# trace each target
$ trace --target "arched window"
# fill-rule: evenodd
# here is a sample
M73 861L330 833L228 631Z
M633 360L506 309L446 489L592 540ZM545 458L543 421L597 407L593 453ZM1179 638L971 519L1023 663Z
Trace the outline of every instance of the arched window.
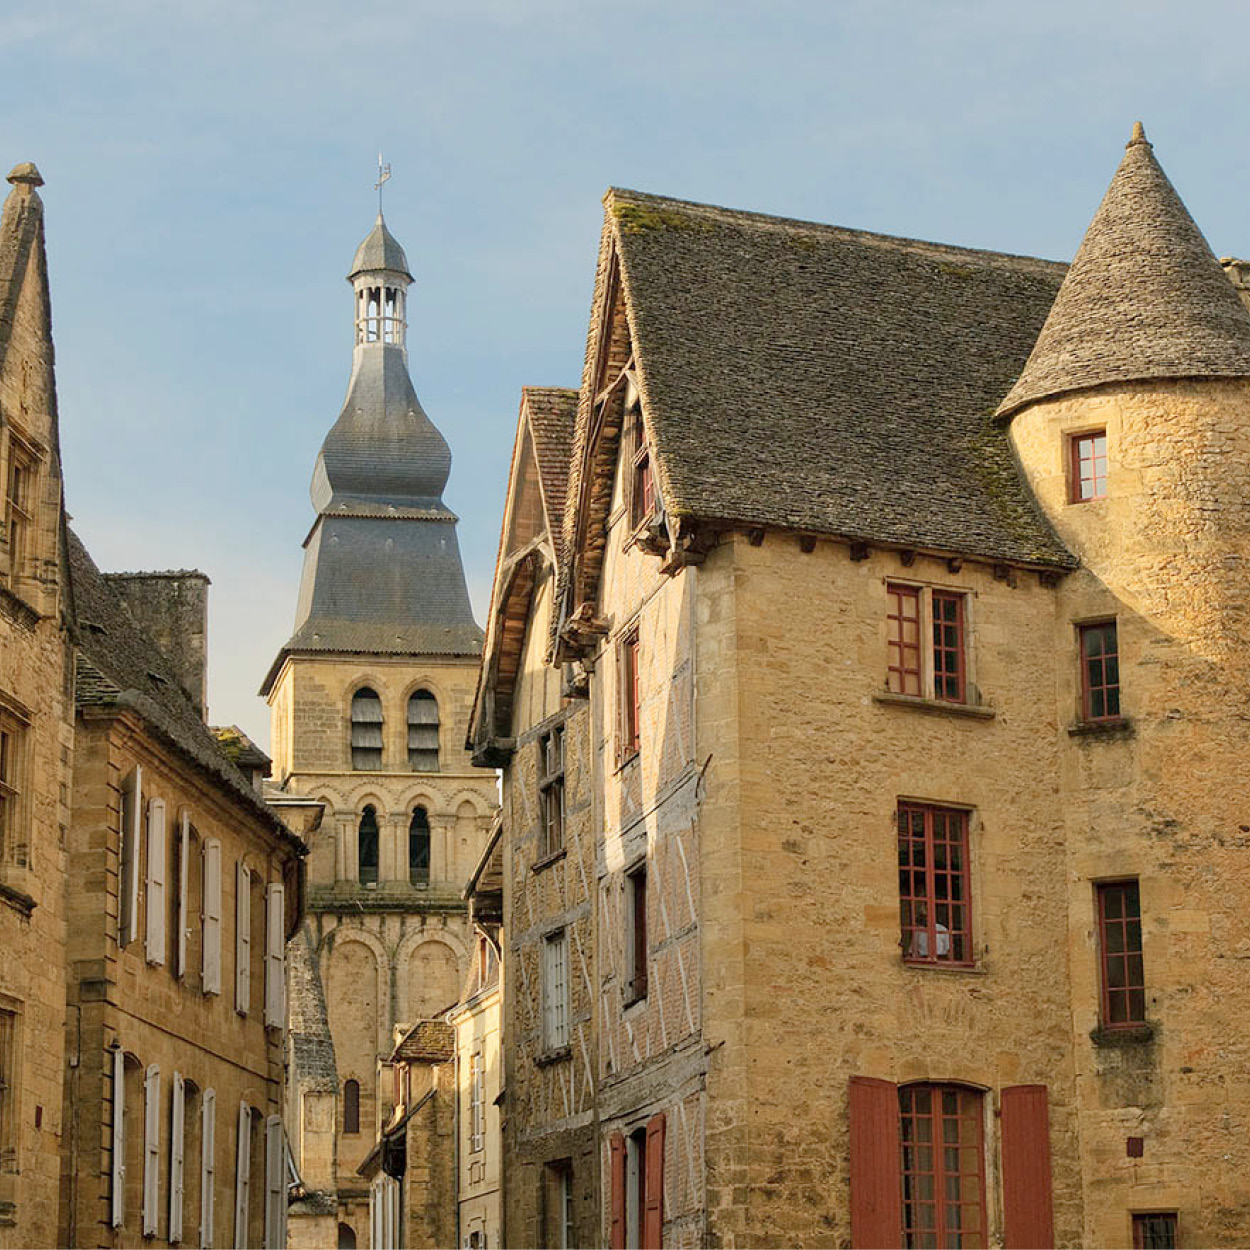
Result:
M376 771L382 767L383 733L383 716L380 698L372 688L364 687L357 691L353 697L351 707L351 743L352 769L363 771Z
M356 1250L357 1246L357 1241L355 1232L351 1226L341 1222L338 1226L338 1241L337 1239L338 1250Z
M343 1112L343 1134L358 1134L360 1130L360 1091L359 1082L354 1079L348 1079L344 1085Z
M407 716L408 730L408 755L410 767L415 771L434 772L439 771L439 715L437 702L433 694L426 690L418 690L409 699Z
M430 876L431 835L428 815L424 807L416 807L413 812L410 823L408 839L408 849L410 880L413 885L423 885L428 883Z
M379 832L376 811L372 805L367 805L362 813L358 830L358 878L361 884L376 884L378 880L379 850Z

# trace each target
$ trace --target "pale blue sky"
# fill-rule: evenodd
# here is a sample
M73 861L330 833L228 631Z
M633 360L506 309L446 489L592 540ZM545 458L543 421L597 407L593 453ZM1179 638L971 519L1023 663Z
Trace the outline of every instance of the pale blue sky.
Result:
M83 538L104 569L198 567L210 574L210 714L268 742L268 713L254 691L292 626L314 454L341 405L351 354L349 259L373 220L376 151L393 164L385 211L414 268L409 355L419 396L454 448L448 501L462 517L460 538L478 619L485 615L519 387L579 382L604 188L611 184L914 237L1069 259L1115 168L1136 117L1218 254L1250 254L1249 10L1243 3L977 2L632 0L628 5L554 0L374 3L129 0L7 0L0 15L0 164L33 159L44 172L68 505Z

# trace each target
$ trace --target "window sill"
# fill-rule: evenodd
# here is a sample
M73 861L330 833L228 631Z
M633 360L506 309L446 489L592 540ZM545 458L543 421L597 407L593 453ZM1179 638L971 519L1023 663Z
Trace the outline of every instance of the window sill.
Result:
M535 1067L545 1067L571 1058L571 1045L565 1045L543 1051L534 1057Z
M567 853L567 849L564 845L559 848L548 853L541 858L535 861L531 866L531 871L537 873L553 865L566 857Z
M1097 1047L1110 1047L1144 1045L1152 1043L1155 1039L1156 1030L1154 1025L1147 1022L1131 1025L1106 1027L1099 1026L1090 1031L1091 1042Z
M948 974L957 974L986 975L986 970L982 965L975 963L961 963L949 961L932 961L903 958L902 963L905 968L929 972L934 972Z
M1132 721L1124 717L1118 717L1101 720L1082 720L1068 727L1068 734L1073 737L1132 736L1135 731Z
M637 761L640 757L640 748L635 748L628 754L622 756L618 759L616 769L618 773L625 771L629 766Z
M887 692L880 692L873 695L874 702L890 706L905 707L927 712L942 713L985 720L992 719L997 715L993 708L980 705L963 704L917 696L911 696Z
M623 998L623 1009L628 1010L646 1002L647 998L647 990L645 987L637 992L632 987L628 987L625 992Z

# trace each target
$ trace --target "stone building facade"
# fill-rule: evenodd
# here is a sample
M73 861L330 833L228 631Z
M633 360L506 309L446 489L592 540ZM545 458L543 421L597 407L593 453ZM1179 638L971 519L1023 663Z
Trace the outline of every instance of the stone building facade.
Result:
M52 1244L57 1222L62 1116L60 1087L63 1077L65 980L64 833L69 821L69 789L73 744L73 660L68 623L71 606L63 538L61 470L40 175L32 164L13 169L0 225L0 952L0 1247Z
M590 1104L602 1198L593 1245L1240 1245L1250 1224L1244 1136L1246 1057L1237 1040L1250 993L1238 963L1250 938L1239 854L1245 839L1237 760L1244 756L1246 430L1250 428L1250 317L1138 130L1072 266L867 234L618 191L609 193L550 607L528 590L506 611L518 561L505 538L474 725L478 760L504 764L503 846L525 846L542 792L524 737L558 716L577 728L593 850ZM506 1141L541 1140L555 1117L511 1092L542 1077L525 1029L566 985L559 964L525 963L525 944L559 921L555 901L536 908L533 858L505 856L507 1081ZM564 1245L514 1193L533 1189L531 1164L517 1154L505 1169L506 1243ZM519 716L513 689L547 691L543 707Z
M312 499L317 515L308 538L295 632L275 661L261 689L272 710L275 802L297 797L319 801L325 812L309 861L306 937L322 992L335 1071L333 1182L343 1239L370 1245L370 1186L358 1171L395 1106L389 1065L397 1030L444 1013L457 1002L473 945L462 889L482 852L495 806L495 780L472 767L464 741L483 638L470 609L456 537L456 518L441 500L452 462L447 444L419 405L408 370L405 308L411 277L403 250L380 218L357 252L351 271L356 332L351 379L341 414L324 441L313 474ZM297 1054L291 1090L293 1120L300 1123L299 1141L320 1141L326 1071L303 1072Z
M559 388L526 388L522 395L482 670L470 734L476 763L503 769L499 842L505 992L502 1008L503 1062L506 1090L502 1116L504 1245L595 1245L599 1237L599 1170L597 1161L598 1015L595 936L596 810L592 801L592 762L586 702L563 693L561 672L548 662L577 392ZM564 971L560 991L544 1000L541 989L557 957Z

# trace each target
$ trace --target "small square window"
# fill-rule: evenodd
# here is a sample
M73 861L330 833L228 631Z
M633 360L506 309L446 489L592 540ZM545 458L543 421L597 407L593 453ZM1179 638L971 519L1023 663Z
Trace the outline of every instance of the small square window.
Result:
M1107 445L1105 429L1077 435L1071 438L1070 496L1070 502L1076 503L1106 498L1107 492Z
M1082 694L1082 718L1087 721L1117 720L1121 716L1117 628L1115 620L1079 626Z
M1132 1217L1133 1246L1135 1250L1173 1250L1177 1245L1177 1213L1134 1213Z

